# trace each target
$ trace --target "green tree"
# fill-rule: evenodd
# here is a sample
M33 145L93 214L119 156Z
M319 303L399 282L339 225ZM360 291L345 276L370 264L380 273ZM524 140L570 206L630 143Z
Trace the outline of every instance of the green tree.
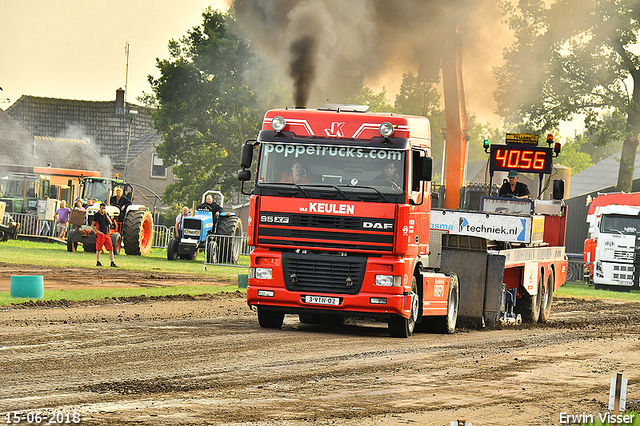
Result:
M368 112L392 112L392 108L386 97L387 96L386 87L380 93L376 94L373 90L366 86L362 85L359 93L356 93L346 99L346 103L361 105L368 105L369 107Z
M403 114L423 116L429 118L431 126L432 136L432 156L435 161L441 161L444 143L444 141L441 131L445 126L445 119L444 112L441 106L441 97L438 91L438 82L424 79L410 72L403 75L402 82L398 93L395 98L394 108L397 112Z
M243 74L251 65L251 56L248 44L234 35L229 27L234 23L231 16L209 8L203 12L203 24L193 28L179 41L171 40L169 44L170 59L156 61L161 77L148 76L157 108L154 114L155 127L162 136L162 142L156 150L167 166L175 165L172 170L180 179L166 188L163 198L169 203L188 203L199 199L206 189L219 188L227 195L239 186L235 176L239 166L241 145L247 139L256 136L262 113L252 92L244 79Z
M640 2L636 0L556 0L548 8L543 0L521 0L516 4L504 1L500 2L507 17L508 26L515 31L515 42L505 53L505 65L494 70L499 87L495 94L499 112L511 126L518 127L520 131L531 131L543 133L558 126L560 121L569 119L575 114L581 113L587 116L586 123L590 128L604 126L608 112L613 111L624 118L624 141L618 180L618 188L631 191L633 167L638 142L637 138L640 127L640 59L632 50L637 43L637 36L640 29ZM624 81L630 77L630 87Z
M588 140L582 136L577 136L576 138L563 144L561 153L554 161L555 164L559 164L571 168L571 176L582 171L593 165L592 159L590 155L582 151L583 146L588 143Z

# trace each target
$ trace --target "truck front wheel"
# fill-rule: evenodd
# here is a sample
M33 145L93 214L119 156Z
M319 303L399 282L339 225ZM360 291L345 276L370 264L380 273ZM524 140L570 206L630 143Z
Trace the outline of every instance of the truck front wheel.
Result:
M393 337L406 338L410 337L413 333L419 312L420 303L417 288L417 281L415 276L412 277L412 289L410 295L410 314L408 319L400 316L396 316L391 318L388 323L389 334Z
M283 323L285 313L283 312L269 310L265 310L263 307L259 306L257 307L259 325L264 328L272 328L277 329L281 328Z

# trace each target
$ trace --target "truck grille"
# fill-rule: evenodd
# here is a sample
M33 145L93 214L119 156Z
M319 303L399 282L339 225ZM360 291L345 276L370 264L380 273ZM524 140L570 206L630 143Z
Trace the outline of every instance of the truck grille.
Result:
M632 251L614 250L614 254L613 256L615 260L629 261L633 261L634 259L634 252Z
M282 256L285 285L289 291L346 294L357 294L360 290L364 276L367 257L308 254L302 254L283 251Z
M385 252L393 251L394 223L393 219L376 219L356 217L332 216L301 214L289 214L265 212L261 212L258 233L258 244L262 245L303 247L312 248L331 248L341 250L355 250ZM274 218L278 222L265 222L270 218Z

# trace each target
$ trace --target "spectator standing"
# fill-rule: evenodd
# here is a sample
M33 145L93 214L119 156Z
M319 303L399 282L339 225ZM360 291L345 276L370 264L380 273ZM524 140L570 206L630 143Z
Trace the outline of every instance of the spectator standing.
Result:
M183 219L190 216L190 211L188 207L184 206L181 213L177 215L175 223L175 232L176 238L180 238L181 236L183 225Z
M113 248L109 232L112 222L106 211L106 204L101 203L98 212L94 216L92 224L92 229L96 235L96 257L97 261L96 266L101 267L102 265L100 261L100 253L103 246L108 250L111 262L111 267L118 267L114 261Z
M65 238L68 226L69 216L71 211L66 205L66 201L62 199L59 209L55 213L55 218L57 223L56 226L56 233L59 238Z

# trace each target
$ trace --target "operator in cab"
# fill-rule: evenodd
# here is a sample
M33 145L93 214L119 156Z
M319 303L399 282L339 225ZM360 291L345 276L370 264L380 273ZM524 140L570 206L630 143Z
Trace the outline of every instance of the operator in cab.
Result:
M196 207L199 210L207 210L211 211L215 219L215 215L223 211L222 207L221 207L216 203L213 200L213 199L212 195L208 194L205 199L205 202Z
M110 198L110 205L118 207L120 211L119 218L119 222L123 222L126 209L132 203L127 197L123 195L123 191L121 187L117 187L115 191L115 195Z
M530 193L528 188L526 184L518 182L518 172L515 170L510 170L508 174L508 181L503 184L499 191L499 196L502 197L526 198L530 198Z

